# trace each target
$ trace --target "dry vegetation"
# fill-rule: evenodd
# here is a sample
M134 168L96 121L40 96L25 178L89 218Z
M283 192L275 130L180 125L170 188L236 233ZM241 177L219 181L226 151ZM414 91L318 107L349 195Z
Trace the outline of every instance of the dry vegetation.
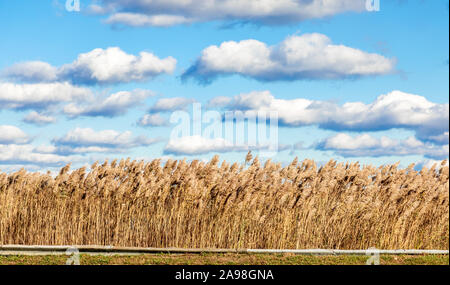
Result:
M10 174L0 173L0 244L71 245L105 245L151 247L210 248L278 248L293 249L310 248L365 249L371 247L387 249L449 249L449 169L447 165L438 170L425 168L418 172L411 166L406 169L398 169L396 164L377 168L352 164L338 164L332 160L320 168L312 161L306 160L300 163L296 160L286 167L269 161L262 165L248 154L248 166L236 164L220 163L217 156L209 162L168 161L163 165L159 159L148 163L126 160L99 165L94 164L88 173L84 167L69 173L69 166L64 167L56 177L22 171Z

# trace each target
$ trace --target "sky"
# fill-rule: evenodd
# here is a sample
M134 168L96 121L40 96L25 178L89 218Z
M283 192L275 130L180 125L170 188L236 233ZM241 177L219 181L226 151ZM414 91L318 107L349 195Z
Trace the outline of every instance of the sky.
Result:
M96 161L130 158L139 160L166 159L208 160L218 153L223 160L242 162L248 150L262 157L286 164L296 157L323 163L332 159L342 162L350 161L378 165L400 162L403 167L413 163L428 166L449 157L449 1L401 0L248 0L107 0L91 1L41 0L0 1L0 166L0 170L10 172L24 168L31 171L54 171L70 162L75 167L90 165ZM226 113L246 119L240 134L235 121L231 133L226 131ZM255 129L266 127L266 137L258 129L256 142L252 140ZM276 116L276 121L269 120L269 114Z

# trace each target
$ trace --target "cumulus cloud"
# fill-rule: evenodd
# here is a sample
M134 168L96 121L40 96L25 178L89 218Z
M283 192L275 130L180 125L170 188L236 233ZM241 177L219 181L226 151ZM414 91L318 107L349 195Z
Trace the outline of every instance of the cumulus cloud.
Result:
M5 69L2 73L3 76L11 78L15 80L21 81L34 82L49 82L57 80L57 68L53 66L48 63L40 61L31 61L29 62L23 62L15 64L10 67Z
M179 138L170 140L164 149L164 153L169 154L181 155L185 154L190 155L194 155L205 154L211 152L226 152L233 151L235 148L234 144L222 138L217 138L213 139L209 138L205 138L200 136L186 136Z
M356 131L376 131L400 128L414 130L419 140L442 144L448 144L449 104L440 104L431 102L422 96L396 91L381 95L373 102L368 104L360 102L347 102L342 105L325 101L318 101L301 98L289 100L277 99L268 91L256 91L251 93L241 94L234 97L227 103L223 105L226 110L242 110L246 116L253 116L260 112L266 112L273 111L278 113L280 125L292 127L316 125L323 129L341 131L345 130Z
M290 36L278 45L271 46L256 40L245 40L238 42L232 41L224 42L219 46L210 46L203 50L199 59L181 76L184 80L193 78L202 83L207 84L219 76L236 74L262 81L330 79L354 78L387 74L394 72L395 60L386 58L378 54L370 53L342 45L333 44L326 35L315 33Z
M93 85L100 84L114 84L148 80L165 73L172 73L175 69L177 61L173 57L169 57L162 59L149 52L141 52L138 56L126 53L116 46L105 49L98 48L86 53L80 54L74 62L57 67L54 67L47 63L43 62L26 62L17 64L4 70L4 76L24 82L61 81L68 81L77 84Z
M193 22L193 19L190 19L183 16L171 15L155 15L151 16L143 14L137 13L115 13L110 16L105 22L109 24L117 25L118 24L130 26L135 27L149 26L162 27L166 27L181 24L185 24Z
M189 105L195 102L195 100L182 97L175 97L173 98L167 98L159 99L149 110L150 113L168 112L172 112L178 110L183 110Z
M65 163L78 161L78 157L64 156L58 155L53 152L54 148L51 146L46 146L36 147L30 144L31 140L30 136L20 129L14 126L4 125L0 125L0 165L10 165L33 166L38 168L41 166L59 166Z
M258 145L238 144L234 143L222 138L208 138L196 135L198 136L187 136L176 138L170 139L165 148L164 151L165 154L179 155L196 155L205 154L213 152L219 153L232 152L245 152L251 150L270 150L270 145ZM289 148L286 146L281 146L280 150L285 150Z
M41 114L35 111L32 111L24 117L23 121L29 124L32 124L40 126L47 125L56 122L56 118L51 116L46 116L48 115Z
M418 155L422 155L425 157L435 159L446 159L449 155L449 145L438 146L430 143L425 143L420 141L413 136L403 140L395 140L384 136L380 138L375 138L368 134L364 134L353 137L344 133L340 133L328 138L317 144L316 149L321 150L330 150L339 155L346 157L352 157L369 156L373 157L386 156L397 156Z
M446 131L440 134L434 135L426 135L431 131L429 131L425 129L420 133L421 138L428 141L443 145L444 144L449 144L449 131Z
M67 163L72 162L77 162L80 160L79 157L73 156L65 156L47 152L40 152L38 148L31 145L30 144L20 145L15 144L5 145L0 144L0 165L18 165L51 166L60 166Z
M167 126L169 122L158 113L155 114L147 114L142 117L138 122L138 125L145 127L148 126L154 127Z
M103 0L93 6L90 10L100 14L107 13L111 16L107 19L108 23L136 26L168 26L195 22L216 21L253 23L257 24L274 25L295 23L310 19L323 18L346 12L363 12L365 7L365 0L249 0L245 1L227 0L154 0L150 1L144 0Z
M95 3L93 3L88 6L87 5L86 13L92 15L104 15L108 13L112 12L114 11L110 9L106 6L99 5Z
M154 95L152 91L136 89L132 91L121 91L113 94L103 100L98 99L93 102L85 102L81 104L77 104L73 103L69 104L64 107L64 113L71 117L85 116L94 117L98 116L109 117L113 117L125 114L128 110L128 109L139 105L143 103L145 99Z
M0 83L0 109L16 109L20 110L27 109L46 109L50 106L60 104L61 102L78 101L84 100L90 96L92 96L92 92L88 88L77 87L65 82L63 83L49 83L27 84Z
M208 102L208 106L211 107L224 107L228 105L232 100L232 98L224 96L219 96L212 99Z
M128 131L121 133L114 130L110 130L96 131L90 128L77 128L70 131L62 137L53 139L53 142L58 149L58 153L74 153L103 152L121 152L137 147L147 146L160 141L157 139L141 136L133 137L132 133Z
M14 126L6 125L0 125L0 144L6 145L9 144L25 144L29 142L30 140L29 136L23 131L20 129Z
M163 153L170 154L181 155L186 154L188 155L203 154L211 152L229 152L237 150L245 151L240 147L236 147L233 143L226 140L222 138L213 138L215 139L200 137L202 136L188 136L175 139L171 139L166 146Z
M63 114L73 118L82 116L93 117L99 116L108 117L115 117L125 114L129 109L143 104L146 99L154 95L153 91L137 89L130 91L122 91L112 94L107 97L98 95L94 95L90 89L72 85L67 82L60 83L57 82L53 83L20 84L8 83L0 83L0 109L27 110L34 110L24 118L24 122L37 125L43 125L55 122L55 118L49 114L61 111L56 107L66 103L62 110Z
M143 81L164 73L172 73L176 65L176 60L171 57L161 59L151 53L146 52L142 52L137 56L126 53L117 47L112 47L107 49L101 49L99 48L87 53L79 55L77 60L70 64L64 65L59 69L60 77L77 83L86 84L110 84L137 81Z

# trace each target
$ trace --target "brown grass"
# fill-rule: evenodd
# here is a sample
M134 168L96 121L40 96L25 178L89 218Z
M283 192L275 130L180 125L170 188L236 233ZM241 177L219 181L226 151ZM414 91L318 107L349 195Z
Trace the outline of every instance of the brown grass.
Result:
M105 245L151 247L210 248L273 248L296 249L309 248L364 249L371 247L386 249L449 249L449 168L414 170L412 165L406 169L398 169L397 165L389 165L378 168L356 164L338 164L332 160L319 169L311 159L299 163L295 159L287 168L269 161L263 166L249 156L249 166L221 163L217 156L207 163L168 160L164 165L158 159L148 163L126 160L99 165L94 164L90 172L82 168L69 173L69 166L64 167L57 177L22 170L12 174L0 173L0 244L49 245Z

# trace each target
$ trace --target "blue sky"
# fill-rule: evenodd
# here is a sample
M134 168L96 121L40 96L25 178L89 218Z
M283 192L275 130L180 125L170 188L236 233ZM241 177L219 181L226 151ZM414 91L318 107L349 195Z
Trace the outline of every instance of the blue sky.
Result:
M64 1L0 1L0 28L2 32L0 66L0 169L8 172L24 167L31 170L53 170L68 162L78 166L100 160L127 157L138 159L167 158L208 159L219 152L222 159L242 161L245 154L245 146L224 145L223 138L185 138L181 141L171 137L173 126L168 121L172 112L181 109L189 112L192 108L191 102L200 102L204 108L220 111L278 111L280 118L278 142L283 148L271 159L285 163L297 156L301 159L308 158L321 162L331 159L377 164L401 162L403 166L413 162L424 164L448 158L449 30L449 1L380 1L381 9L377 12L366 12L364 0L259 1L213 1L216 5L208 6L202 1L183 6L181 1L171 1L171 6L163 1L96 1L80 0L80 11L67 12ZM218 97L228 99L213 107L209 102ZM149 112L157 104L166 106L166 111ZM146 116L154 118L144 126L138 122ZM255 2L255 6L247 7L244 2ZM105 71L105 62L113 66Z

